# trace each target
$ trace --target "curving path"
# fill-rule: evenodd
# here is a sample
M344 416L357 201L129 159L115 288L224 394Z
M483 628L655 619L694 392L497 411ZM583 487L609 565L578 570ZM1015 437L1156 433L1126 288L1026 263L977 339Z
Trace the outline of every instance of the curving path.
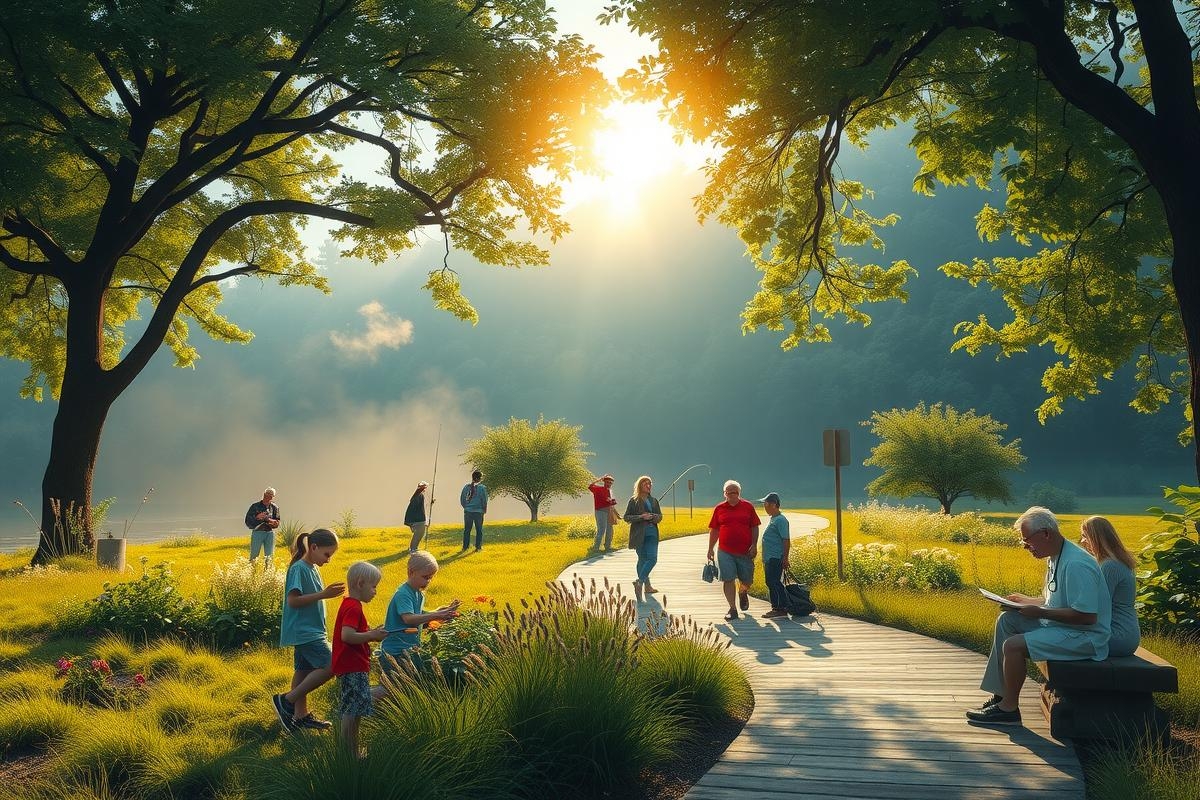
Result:
M984 700L977 686L986 661L982 655L923 636L824 613L801 620L762 620L757 616L768 609L766 602L751 597L750 617L729 623L722 618L727 609L719 584L706 584L699 579L708 539L707 534L663 541L653 579L660 592L640 607L647 611L660 608L710 624L733 642L731 650L746 666L755 696L755 710L742 732L713 767L685 796L694 800L778 798L913 800L956 798L976 800L1084 800L1084 783L1075 750L1050 738L1039 705L1037 685L1028 682L1021 700L1026 727L994 730L967 725L962 711ZM559 577L568 583L573 575L622 582L630 594L636 556L630 550L622 550L575 563ZM793 530L825 527L821 517L788 514Z

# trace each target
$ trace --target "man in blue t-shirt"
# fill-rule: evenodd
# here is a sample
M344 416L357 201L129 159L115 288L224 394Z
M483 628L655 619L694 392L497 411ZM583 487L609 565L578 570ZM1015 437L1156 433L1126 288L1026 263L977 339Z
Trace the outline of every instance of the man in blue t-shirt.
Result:
M782 580L783 571L789 569L790 535L789 521L781 512L779 494L772 491L760 500L764 505L765 512L770 516L770 520L761 537L761 547L765 578L772 608L760 616L765 619L769 619L787 616L788 599Z

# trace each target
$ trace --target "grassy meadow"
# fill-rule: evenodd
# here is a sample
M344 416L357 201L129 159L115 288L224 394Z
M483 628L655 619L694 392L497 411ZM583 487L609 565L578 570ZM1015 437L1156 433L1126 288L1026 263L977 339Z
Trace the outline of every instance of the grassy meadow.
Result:
M50 635L68 608L100 595L107 581L131 580L153 565L169 561L183 594L202 597L215 567L247 555L247 540L191 537L129 547L126 576L98 570L82 559L69 559L59 568L25 570L30 552L4 556L0 568L0 750L7 759L32 758L37 768L15 784L0 780L0 798L212 797L227 800L273 796L259 785L259 774L288 775L297 758L338 760L327 748L314 756L281 734L269 698L289 685L292 673L291 652L266 641L225 654L169 639L134 642L109 634L98 639ZM594 532L590 517L555 517L539 522L488 522L483 553L460 553L461 527L454 525L435 526L425 546L437 556L442 567L428 591L427 607L436 607L458 596L470 608L476 595L488 595L500 606L534 602L564 567L585 557ZM367 606L368 620L381 623L392 591L406 578L408 528L367 529L343 542L321 574L327 583L344 579L346 568L357 559L375 562L384 573L377 598ZM61 695L63 680L55 678L55 661L67 655L106 660L118 675L144 674L146 681L140 702L118 709L68 703ZM310 697L310 707L327 717L336 703L334 681ZM698 532L696 521L668 521L662 527L666 537ZM326 616L332 627L337 603L329 602ZM295 785L281 786L280 795L294 796ZM275 561L286 564L287 554L277 549Z

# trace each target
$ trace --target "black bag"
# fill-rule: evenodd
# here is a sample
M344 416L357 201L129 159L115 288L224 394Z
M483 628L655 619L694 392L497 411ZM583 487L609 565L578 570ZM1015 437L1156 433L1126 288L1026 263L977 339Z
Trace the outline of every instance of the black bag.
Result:
M812 601L808 587L801 585L789 570L784 572L784 587L787 603L787 611L793 616L808 616L814 613L816 609L816 604Z
M718 574L717 566L713 560L707 560L702 570L702 580L706 582L711 583L717 578Z

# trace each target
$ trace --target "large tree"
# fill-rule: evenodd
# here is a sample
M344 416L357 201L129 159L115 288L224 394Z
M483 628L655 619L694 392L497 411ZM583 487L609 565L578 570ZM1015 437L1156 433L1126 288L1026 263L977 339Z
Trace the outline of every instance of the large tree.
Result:
M1011 478L1007 475L1025 460L1020 451L1019 438L1005 444L1000 437L1008 427L987 415L977 415L973 409L962 412L938 402L928 407L922 403L914 408L872 413L871 419L863 422L880 440L863 464L881 468L885 472L867 485L868 494L904 498L919 496L937 500L944 514L950 514L953 502L963 497L1009 502L1013 499Z
M1048 345L1061 357L1044 372L1040 419L1059 413L1068 398L1084 399L1125 364L1136 363L1135 409L1151 413L1178 396L1189 424L1180 439L1196 441L1195 409L1200 382L1200 122L1197 98L1200 1L1142 0L765 0L616 0L608 16L656 39L660 49L625 80L645 97L660 97L676 126L721 148L697 208L737 228L763 278L744 314L744 328L791 329L784 346L830 338L824 316L869 323L862 304L904 296L912 269L906 262L861 264L854 245L882 247L881 230L897 218L875 210L869 188L840 170L838 161L844 144L866 146L870 132L903 124L914 130L911 144L921 162L913 189L930 195L938 184L1003 188L1003 202L983 205L976 218L979 236L990 241L1006 235L1030 247L1028 255L942 264L944 272L1000 291L1013 317L995 326L985 315L959 324L957 347L972 353L991 347L1004 355Z
M39 400L47 389L59 402L43 484L42 537L36 560L73 548L89 536L92 473L107 412L164 343L182 367L198 358L188 339L192 323L217 340L245 343L252 335L218 313L223 288L230 279L248 277L327 290L326 279L306 258L296 231L309 216L333 220L346 254L380 261L419 242L413 233L424 227L485 263L515 266L545 263L544 248L512 236L522 228L553 240L565 232L556 179L570 170L588 123L607 91L592 50L575 37L559 37L541 0L389 0L299 0L277 3L218 0L178 3L149 0L9 0L0 16L0 355L30 362L22 394ZM476 316L445 260L425 283L436 304L467 320ZM378 157L378 180L340 178L336 153L350 146Z
M468 441L463 464L483 471L485 484L493 495L506 495L516 498L528 506L533 523L538 520L539 511L547 501L557 496L577 496L584 492L592 477L586 466L586 459L591 453L584 450L586 444L579 437L582 426L572 426L561 420L546 421L540 416L534 425L527 420L513 418L504 426L484 426L481 438Z

